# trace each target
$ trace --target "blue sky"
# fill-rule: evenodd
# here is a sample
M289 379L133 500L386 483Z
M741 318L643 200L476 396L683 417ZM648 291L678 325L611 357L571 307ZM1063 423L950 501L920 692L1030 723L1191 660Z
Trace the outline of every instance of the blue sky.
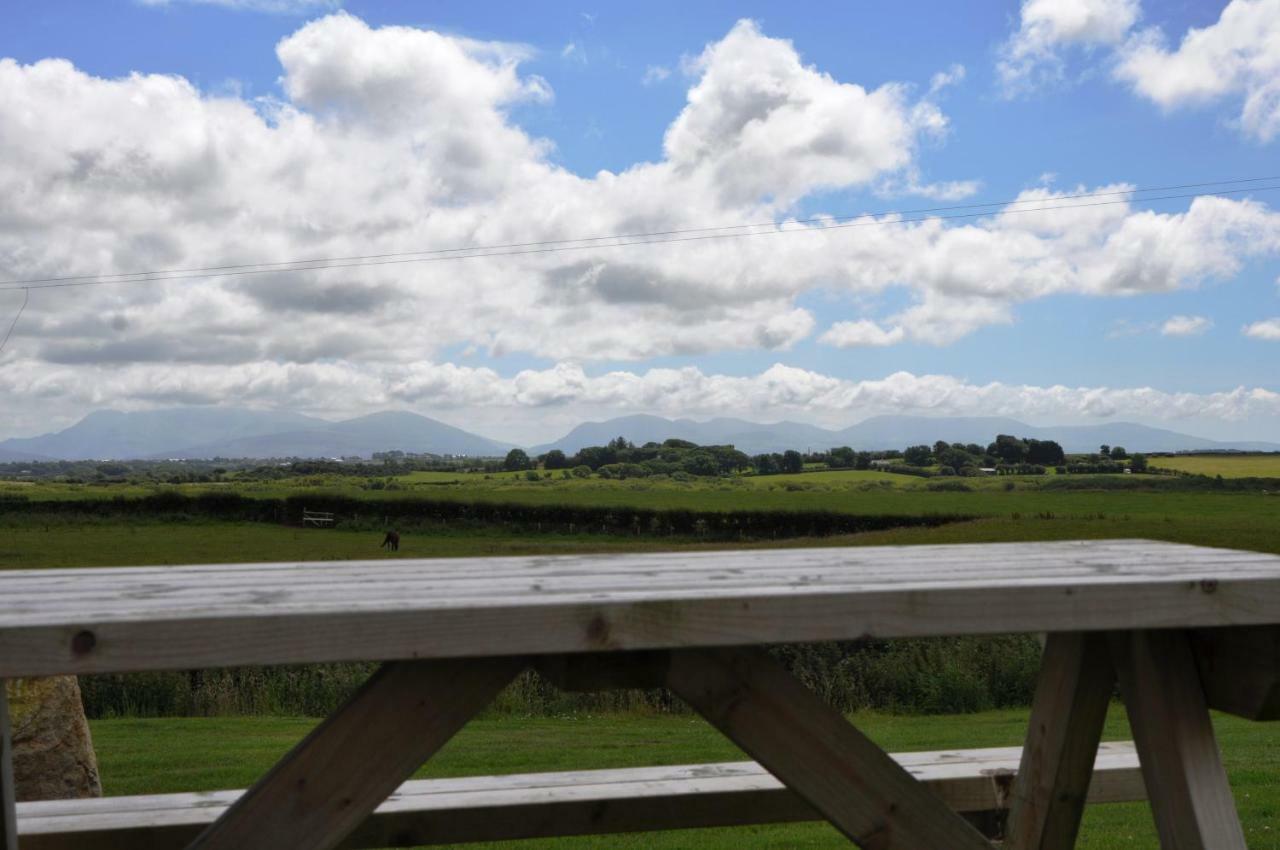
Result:
M541 144L535 159L600 193L599 171L622 174L642 163L677 162L663 138L700 86L706 99L735 97L734 69L704 53L738 31L747 68L755 51L788 41L798 63L819 75L813 86L897 87L899 116L924 103L945 118L945 130L912 129L909 156L848 178L805 177L784 202L757 197L683 213L690 194L670 190L674 227L830 213L836 216L1012 200L1028 190L1068 193L1280 175L1277 93L1267 87L1266 72L1280 63L1220 24L1230 14L1280 17L1273 0L1226 3L1098 0L1088 21L1061 0L995 3L835 4L828 8L755 3L590 4L297 2L175 3L20 3L7 11L0 52L24 69L53 56L71 62L81 86L96 78L126 86L130 75L170 75L190 81L196 99L244 102L263 115L285 103L324 120L328 106L290 90L277 45L334 12L362 21L357 37L373 39L388 26L435 32L459 44L502 43L519 87L493 101L504 125ZM1164 233L1162 245L1225 228L1220 242L1170 272L1154 255L1125 282L1036 283L1033 293L1008 277L1022 266L993 266L993 294L954 302L957 312L984 312L962 330L919 330L909 308L958 291L941 268L929 284L893 273L873 283L849 285L850 264L817 269L771 293L745 269L722 285L714 261L688 274L711 291L691 309L673 297L635 325L588 300L580 305L581 333L565 325L565 311L543 314L544 290L482 332L403 330L419 348L393 357L363 344L301 354L283 345L233 356L232 332L214 329L205 353L124 355L127 330L74 351L49 341L90 333L72 314L86 302L40 291L0 365L12 377L0 392L32 412L12 422L12 433L32 432L100 406L151 406L182 402L296 406L336 415L377 407L405 407L506 436L532 426L540 439L579 417L654 409L655 400L687 397L653 387L688 369L726 384L690 390L694 416L724 414L848 423L899 405L904 412L978 413L962 403L934 405L927 395L963 396L967 387L1034 387L1040 393L993 392L1005 412L1038 422L1138 419L1211 435L1279 438L1280 324L1245 333L1280 316L1280 190L1250 194L1256 220L1228 225L1233 210L1206 211L1197 230ZM75 258L25 242L0 245L0 271L5 279L212 264L225 257L253 261L258 222L224 253L189 244L149 254L78 245ZM191 310L241 315L230 301L182 306L178 295L134 292L92 307L154 341L173 338ZM299 241L272 240L266 259L416 249L422 230L364 243L349 230ZM46 88L27 101L0 103L0 113L34 135L72 118ZM707 327L704 342L611 344L600 324L652 340L647 322ZM763 376L778 365L842 384L798 398L770 396ZM547 239L615 232L619 210L594 214L596 196ZM864 321L901 338L890 344L835 344L822 336L833 324ZM322 84L336 73L366 74L331 38L306 68ZM407 191L403 199L376 198L413 218L475 202L474 193L444 202ZM141 218L95 231L140 245L166 220ZM280 301L256 296L259 324L307 329ZM460 295L413 305L419 319L461 311ZM945 389L917 380L898 394L881 385L898 373L949 378ZM502 215L538 219L541 210L504 208L511 193L500 188L484 200ZM404 97L406 115L422 102L416 91L361 87L360 97ZM395 281L423 298L443 287L406 269ZM724 308L742 290L761 300L755 313L725 318ZM1190 198L1127 207L1174 217L1188 213ZM798 316L779 337L760 331L773 308ZM1213 63L1197 65L1186 33L1206 31ZM414 130L428 134L454 101L433 103ZM526 276L509 267L491 272L506 285L526 298ZM147 127L143 147L183 128L162 123ZM148 309L170 315L166 329L144 328ZM0 292L0 319L18 306L17 293ZM1093 406L1086 391L1129 391ZM157 373L176 387L170 396L153 392ZM1227 404L1221 395L1243 387L1255 396ZM1045 391L1059 385L1078 391L1066 402ZM843 234L779 240L823 239L834 253ZM1178 334L1161 332L1172 317L1187 317ZM448 228L431 245L462 245ZM952 181L972 183L967 193L937 188ZM353 316L307 317L334 327ZM1133 390L1165 394L1148 407ZM103 373L133 376L104 389ZM326 397L323 380L347 368ZM673 401L651 412L680 414ZM22 108L43 116L22 124ZM233 203L257 203L239 189ZM206 332L192 324L187 342Z

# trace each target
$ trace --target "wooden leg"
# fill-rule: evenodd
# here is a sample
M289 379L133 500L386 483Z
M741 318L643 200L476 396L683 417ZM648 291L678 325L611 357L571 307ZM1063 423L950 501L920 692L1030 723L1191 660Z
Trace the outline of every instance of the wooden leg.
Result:
M385 664L350 701L322 723L190 845L189 850L291 850L327 850L336 846L405 780L508 684L523 667L523 662L514 658L392 663Z
M672 652L668 674L669 687L859 846L871 850L990 850L991 844L974 828L762 650L726 649L722 650L684 650Z
M17 826L14 775L12 761L12 741L5 684L5 680L0 678L0 850L17 850Z
M1162 847L1168 850L1245 850L1246 845L1218 748L1187 633L1161 630L1118 633L1111 635L1111 649L1139 755L1142 770Z
M1074 847L1115 678L1105 634L1061 633L1050 635L1046 643L1026 740L1014 785L1005 846L1011 850L1067 850Z

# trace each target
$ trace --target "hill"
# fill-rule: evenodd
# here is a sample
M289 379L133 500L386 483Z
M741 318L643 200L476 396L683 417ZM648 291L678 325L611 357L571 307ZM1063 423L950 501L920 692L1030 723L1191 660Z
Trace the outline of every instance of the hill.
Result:
M375 452L393 450L420 453L478 455L504 454L508 446L411 412L381 412L336 423L300 414L217 408L184 408L139 412L97 411L64 430L32 438L15 438L0 442L0 462L7 456L17 461L44 459L75 460L90 459L185 458L240 457L245 458L367 456Z
M588 445L601 445L620 435L636 444L673 438L685 439L702 444L730 444L749 454L783 451L787 449L817 450L846 445L858 450L900 449L913 444L932 444L939 440L987 445L999 433L1057 441L1069 452L1093 452L1102 444L1123 446L1130 451L1149 452L1208 450L1280 451L1280 443L1254 442L1224 442L1130 422L1117 422L1094 425L1034 426L1006 417L940 417L887 415L872 417L845 429L831 430L795 422L757 423L736 419L717 419L701 422L685 419L671 420L655 416L629 416L579 425L559 440L532 449L539 454L555 447L570 454Z

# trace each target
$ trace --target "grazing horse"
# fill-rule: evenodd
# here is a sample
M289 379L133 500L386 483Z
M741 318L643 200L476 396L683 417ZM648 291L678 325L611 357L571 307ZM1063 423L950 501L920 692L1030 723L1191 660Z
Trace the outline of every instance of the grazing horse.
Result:
M400 536L395 530L388 530L381 545L382 548L387 548L391 551L398 552L400 540Z

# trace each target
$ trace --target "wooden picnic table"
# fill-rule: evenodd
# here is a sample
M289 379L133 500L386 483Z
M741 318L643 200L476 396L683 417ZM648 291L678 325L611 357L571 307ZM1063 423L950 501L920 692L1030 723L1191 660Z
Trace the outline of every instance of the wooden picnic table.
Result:
M1137 540L727 551L721 552L30 570L0 572L0 678L290 663L377 660L385 663L364 687L198 833L190 848L327 848L340 846L425 761L528 666L566 689L667 686L742 748L797 798L863 848L990 848L992 843L904 764L887 755L762 650L777 643L1028 632L1047 633L1042 670L1011 796L1005 848L1072 847L1090 785L1106 710L1118 679L1163 847L1227 849L1246 847L1208 715L1209 706L1260 720L1280 715L1280 556ZM18 827L6 744L0 743L0 835L16 848Z

